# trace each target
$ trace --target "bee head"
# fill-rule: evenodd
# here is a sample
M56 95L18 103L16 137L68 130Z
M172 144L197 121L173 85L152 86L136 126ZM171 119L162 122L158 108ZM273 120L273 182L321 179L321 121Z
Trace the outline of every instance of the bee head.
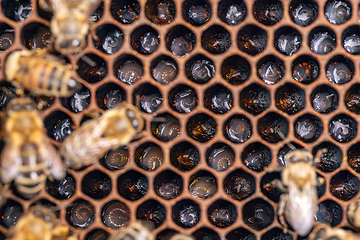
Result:
M313 159L313 157L311 153L305 150L297 149L294 150L290 152L286 155L286 159L288 163L293 163L301 161L304 162L311 162Z
M14 112L27 111L32 111L37 109L36 106L35 102L30 98L26 97L21 97L19 98L15 98L11 100L7 106L7 112L9 115Z
M136 132L140 132L143 129L144 125L144 121L141 115L139 110L133 105L123 103L125 104L119 104L122 105L125 109L126 115L132 126L135 130Z

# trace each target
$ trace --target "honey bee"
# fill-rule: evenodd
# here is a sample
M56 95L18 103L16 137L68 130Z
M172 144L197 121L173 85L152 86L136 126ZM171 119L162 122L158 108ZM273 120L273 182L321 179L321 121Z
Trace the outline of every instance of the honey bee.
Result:
M121 230L108 238L108 240L155 240L155 238L153 234L152 233L153 228L154 230L154 226L151 222L143 221L136 221L129 226Z
M48 176L52 176L59 181L65 177L66 172L62 164L61 159L54 147L47 141L43 122L39 116L33 100L27 97L13 98L7 106L7 118L5 124L5 145L2 151L1 156L0 168L2 182L6 184L14 180L16 186L19 193L26 197L30 198L37 194L40 190L45 188L45 183Z
M133 105L125 103L120 103L115 108L105 111L103 115L97 118L87 121L64 140L60 148L60 151L64 158L65 165L70 168L77 169L92 164L100 159L107 151L116 149L127 144L136 137L138 137L144 126L144 121L140 114L140 111Z
M350 224L357 228L360 228L360 199L357 199L357 200L348 205L347 214L348 220Z
M74 94L76 91L81 89L81 84L72 79L72 73L70 65L66 65L62 59L50 54L44 50L21 50L10 53L5 62L5 74L7 81L11 82L15 87L19 88L23 87L36 95L54 96L63 97L68 97Z
M314 228L312 232L309 234L308 239L311 240L352 240L359 239L359 236L354 236L356 235L351 232L340 228L333 229L330 225L322 223L318 223Z
M312 154L304 150L296 149L286 154L287 166L281 171L281 180L275 180L270 183L265 185L264 187L268 187L270 185L276 187L285 192L280 197L278 213L281 224L284 226L284 231L286 234L288 226L288 222L298 235L302 236L306 236L311 230L315 221L315 217L317 210L317 201L318 199L316 186L324 180L321 178L317 178L315 168L313 165L321 156L327 150L323 149L318 151L314 160Z
M89 20L90 15L94 12L102 0L39 0L39 5L43 10L54 13L54 15L51 21L50 27L52 35L52 40L55 50L63 54L80 52L84 47L86 43L86 37L89 31L89 29L93 31L90 27Z
M19 221L9 229L9 236L11 240L77 240L78 236L75 234L71 234L68 227L62 226L56 227L56 223L57 219L55 214L49 209L45 207L38 205L29 208L28 213L19 219Z

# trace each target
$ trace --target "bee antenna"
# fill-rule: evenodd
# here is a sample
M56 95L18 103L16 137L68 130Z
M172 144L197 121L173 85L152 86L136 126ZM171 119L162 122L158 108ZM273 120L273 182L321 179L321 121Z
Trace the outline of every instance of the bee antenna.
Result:
M286 137L277 127L275 130L280 138L283 140L287 139L286 138ZM295 150L296 148L292 143L288 142L286 142L286 144L291 150Z
M96 67L97 65L98 64L89 57L85 55L84 54L81 58L82 60L92 67Z

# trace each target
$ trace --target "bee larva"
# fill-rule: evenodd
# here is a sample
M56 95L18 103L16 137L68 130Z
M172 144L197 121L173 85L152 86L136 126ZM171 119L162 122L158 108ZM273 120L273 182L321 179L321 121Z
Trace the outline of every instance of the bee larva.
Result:
M100 159L107 151L116 149L127 144L136 137L137 137L142 130L144 125L144 121L140 114L140 111L133 105L122 102L112 109L105 111L103 115L97 118L87 121L64 140L60 148L60 151L64 158L65 165L70 168L77 169L92 164Z
M86 42L86 37L89 31L90 26L89 21L90 16L100 4L101 0L39 0L39 5L44 11L52 12L54 16L51 21L50 27L52 35L52 42L54 42L54 48L59 52L63 54L80 52L85 46Z
M333 229L330 225L322 223L318 223L314 228L312 232L308 235L308 240L352 240L359 239L359 236L352 233L352 232L339 228Z
M1 179L3 183L10 183L13 179L19 193L28 198L31 198L38 193L41 189L45 189L45 183L48 176L52 175L55 179L60 180L64 178L66 173L62 163L61 159L56 150L47 140L44 127L43 122L39 116L34 103L32 99L25 97L11 99L7 107L7 116L5 124L5 145L2 151L0 165Z
M281 181L277 179L266 185L264 187L272 186L280 189L285 193L281 195L279 204L278 213L281 224L284 226L284 232L287 232L288 224L293 228L298 235L302 236L306 236L311 230L315 221L315 217L317 210L317 201L318 199L316 186L324 179L318 179L316 173L315 168L313 165L315 161L317 161L326 150L319 150L317 153L314 161L313 155L305 150L296 149L286 154L286 159L287 165L281 172Z
M72 79L72 72L69 65L64 64L62 59L48 53L44 50L21 50L10 53L5 61L5 74L7 81L11 82L16 87L22 87L37 95L68 97L74 94L76 91L81 89L81 84Z
M9 240L30 240L28 239L36 240L52 240L56 239L61 240L78 240L78 235L70 233L69 227L62 226L56 227L56 223L57 219L55 214L49 209L39 205L34 206L29 208L28 213L20 218L16 225L12 226L9 230Z
M154 227L151 222L143 221L136 221L127 227L122 229L118 232L109 237L108 240L155 240L155 238L153 234L152 233L152 229L153 231Z

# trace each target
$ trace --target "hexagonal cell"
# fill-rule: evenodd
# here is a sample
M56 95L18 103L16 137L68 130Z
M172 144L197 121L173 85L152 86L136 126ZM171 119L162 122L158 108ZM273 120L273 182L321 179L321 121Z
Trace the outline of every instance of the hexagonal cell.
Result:
M344 170L346 171L341 171L339 172L331 178L330 185L330 191L335 197L344 201L347 201L351 199L356 196L359 191L359 179L348 171Z
M325 16L329 22L333 24L338 25L342 24L346 22L351 18L352 14L352 9L351 4L349 1L345 0L328 0L326 3L324 10L325 14Z
M196 55L186 62L185 67L186 68L185 72L188 79L196 83L200 84L204 84L211 80L214 76L215 72L215 66L212 60L205 56L200 54L199 54L197 55Z
M289 125L287 119L280 115L274 112L269 112L271 113L268 113L258 121L257 129L260 136L266 141L270 143L276 143L283 140L283 138L287 136L288 134L289 129Z
M104 240L109 239L107 238L111 235L109 233L102 229L95 229L91 231L85 236L85 240Z
M149 185L148 180L146 176L136 171L132 170L130 170L119 176L117 184L119 194L126 199L131 201L135 201L143 197L147 192Z
M218 84L216 84L207 89L204 94L204 104L206 108L215 113L222 114L227 112L230 111L233 106L233 99L231 91L222 85Z
M154 224L155 228L159 227L165 220L166 216L166 211L164 207L158 202L156 200L150 199L141 204L137 209L136 217L140 220L144 220L152 222Z
M335 90L331 87L327 85L321 85L314 89L310 97L311 102L312 106L315 110L316 111L320 113L328 113L332 112L337 109L339 96L336 90Z
M61 98L60 100L63 106L71 111L75 113L81 112L87 109L90 104L90 100L91 96L90 92L84 85L81 90L77 91L73 96L65 98Z
M266 146L258 142L256 142L248 145L243 151L241 155L241 159L244 165L248 168L254 171L259 172L263 171L265 167L267 167L271 162L272 157L271 152L271 150Z
M219 240L221 239L219 235L214 231L211 229L204 227L203 227L199 229L192 234L195 239L196 240L202 240L206 239L213 240Z
M147 55L151 54L157 50L159 46L160 42L160 36L156 30L150 26L146 25L142 25L133 30L131 34L131 44L132 48L141 54Z
M253 13L256 20L261 23L267 26L269 26L273 25L277 23L282 19L283 15L283 10L284 12L283 6L280 0L256 0L253 6Z
M172 89L169 94L169 104L171 108L175 111L182 113L188 113L195 109L197 105L198 101L198 98L196 92L193 88L186 85L181 84Z
M31 12L33 8L31 4L30 0L20 0L16 1L10 0L4 0L2 1L1 2L1 6L3 14L8 18L15 21L23 21L31 15Z
M313 52L317 54L324 55L329 53L333 51L336 47L336 36L334 32L330 29L326 27L321 26L313 29L310 33L308 37L308 44L310 48Z
M294 142L289 142L291 143L287 143L279 150L278 155L278 162L279 166L287 166L287 164L286 155L290 152L296 149L301 149L305 148L303 146L298 144Z
M252 195L255 191L256 186L255 179L254 177L241 169L237 169L229 174L224 180L223 187L225 192L230 198L241 201L247 198Z
M108 202L102 209L101 212L101 217L102 221L108 228L115 229L126 226L130 220L130 211L128 207L127 207L125 203L115 200Z
M21 217L23 214L23 209L20 203L10 199L7 199L5 203L0 207L0 224L6 228L9 228L17 223L17 222Z
M231 84L236 85L238 85L244 83L250 77L251 73L251 67L249 63L246 59L241 57L237 55L232 55L234 56L229 57L223 61L223 63L221 67L221 74L223 78Z
M28 49L45 48L49 47L51 45L50 36L51 38L51 33L49 27L40 23L34 22L23 27L21 31L21 37L23 45ZM6 36L10 39L8 44L12 43L14 39L14 33L10 31Z
M174 172L170 170L165 170L156 176L154 180L154 189L157 195L161 197L166 200L168 200L173 199L177 197L182 193L183 187L183 181L181 176Z
M293 84L287 83L276 90L275 97L276 105L278 109L290 115L292 115L299 112L304 109L306 102L305 91L302 89Z
M154 79L158 82L162 84L168 84L172 82L176 79L178 72L178 66L175 60L170 57L165 55L160 55L162 56L158 57L152 61L150 68L151 74L153 78Z
M119 28L114 25L109 24L105 24L100 26L96 29L96 34L98 38L97 40L93 40L95 48L102 52L109 54L113 54L117 52L121 47L123 43L124 38L124 34L123 33Z
M199 222L200 218L200 213L201 211L199 205L194 202L193 201L188 199L184 199L176 203L172 208L172 217L174 222L178 225L183 228L189 228L193 227Z
M354 71L354 66L353 62L349 59L343 56L339 55L338 55L334 57L327 63L326 68L326 75L329 81L335 84L341 85L346 83L353 79Z
M333 227L337 226L340 222L341 222L343 213L341 208L340 205L333 201L329 200L325 200L319 204L317 208L317 212L315 216L315 220L318 222L328 223L329 224Z
M94 54L87 54L80 58L77 64L78 66L77 72L80 77L86 81L90 83L94 83L102 80L106 76L108 72L106 62L100 57Z
M227 144L221 143L214 143L206 152L206 159L209 166L218 171L224 171L226 170L233 165L235 160L235 156L234 152L231 147L230 148Z
M234 223L237 217L237 211L235 206L231 203L227 201L221 199L216 201L208 208L207 215L208 213L208 218L211 224L217 227L222 228L228 227Z
M97 89L96 94L97 103L100 108L104 110L111 109L113 108L119 103L126 100L126 93L121 87L114 83L108 83L102 85Z
M313 115L309 114L305 114L296 119L294 125L294 130L296 138L304 142L309 143L316 141L321 135L323 131L323 125L321 119Z
M172 52L175 56L182 57L188 55L194 48L196 44L196 37L194 33L189 29L184 26L180 25L177 25L169 30L165 38L166 44L167 49Z
M173 140L179 136L180 132L180 124L178 120L172 115L168 113L165 113L157 115L158 118L164 118L164 121L158 122L160 121L154 121L154 119L151 123L151 131L154 137L164 142L167 142Z
M47 133L50 138L52 138L57 141L61 142L69 135L74 131L74 125L72 119L65 113L61 111L55 111L48 115L44 120L44 124L46 129L47 129Z
M313 0L294 0L290 3L289 12L292 21L296 24L300 26L307 26L311 24L317 19L318 15L318 4Z
M139 18L140 10L140 6L137 0L126 0L122 1L112 0L110 8L111 13L114 19L121 23L125 24L129 24L133 22Z
M216 193L217 189L217 184L216 179L213 174L203 170L201 170L191 176L189 183L189 189L190 193L194 198L203 199L209 198L213 196Z
M272 55L269 55L259 60L257 64L257 74L259 78L267 84L274 84L280 81L283 77L285 73L285 68L284 64L282 60Z
M163 161L163 153L160 147L157 145L153 143L149 142L147 142L136 148L135 155L135 161L138 166L143 169L148 171L152 171L155 170L162 165Z
M201 43L203 48L208 52L212 54L221 54L227 51L228 49L231 45L231 38L230 34L226 29L219 25L213 25L204 31L201 38Z
M163 230L157 234L155 239L158 240L170 240L172 236L178 233L176 230L171 229L167 228L168 229Z
M211 4L206 0L194 0L196 1L190 0L185 0L182 6L182 15L185 21L195 26L199 26L204 24L210 20L212 11L211 6Z
M359 114L360 112L360 101L359 103L360 95L360 84L355 84L349 88L345 95L345 104L348 110L357 114Z
M265 88L260 85L256 84L252 84L242 90L240 94L240 107L244 109L246 111L254 115L257 115L261 113L271 106L271 99L270 92Z
M313 152L314 157L318 151L322 149L326 149L328 151L324 153L323 153L320 158L318 163L317 164L317 168L324 172L331 172L335 170L340 167L341 163L342 163L343 155L339 147L336 145L330 142L322 142L322 143L314 147ZM348 150L348 159L350 166L351 164L351 159L356 159L355 155L352 155L354 152L351 151L352 147ZM353 149L356 150L356 148Z
M141 85L134 90L133 97L133 104L136 106L140 106L140 108L143 112L150 113L150 114L156 112L161 105L163 100L162 94L161 93L158 88L148 83L146 83Z
M112 186L111 179L104 173L100 171L96 170L91 172L84 176L82 183L82 192L92 198L96 199L100 199L104 198L111 192Z
M334 117L330 120L328 128L329 128L329 133L331 137L335 140L340 143L346 143L352 140L356 137L357 133L357 123L354 119L347 115L343 114L339 114Z
M342 45L346 51L350 53L355 55L359 55L360 53L360 47L358 43L360 40L360 27L356 25L353 25L344 30L341 37Z
M224 124L223 129L223 133L225 137L225 138L234 143L242 143L246 141L251 137L252 133L252 126L249 119L243 115L236 114L236 115L231 116Z
M226 235L226 240L256 240L255 234L251 232L244 228L238 228L233 230Z
M11 27L8 25L4 23L1 23L0 26L0 51L5 51L13 45L15 38L15 30Z
M75 180L71 174L67 173L66 177L60 181L56 180L51 180L47 179L46 184L46 191L52 196L57 199L67 199L71 197L75 194L76 187L76 183Z
M265 30L257 26L253 25L247 25L240 30L237 37L237 43L240 50L250 55L254 56L264 51L266 47L267 43L267 34Z
M162 25L163 24L168 24L172 22L174 20L176 12L176 8L174 2L171 0L148 0L145 7L145 13L147 18L152 22L156 24Z
M270 239L275 240L279 239L284 240L293 240L293 238L291 234L289 233L284 233L284 231L282 229L278 228L274 228L268 231L264 234L261 236L261 240L266 240Z
M140 60L132 55L124 54L125 55L120 55L120 56L115 62L113 67L114 71L114 75L121 81L129 85L131 85L135 83L141 79L144 73L143 66Z
M215 120L207 114L201 113L193 116L188 120L186 128L187 130L188 135L195 140L199 142L206 142L213 138L216 133L216 129L217 125Z
M229 25L236 25L240 23L246 18L247 14L247 10L246 5L243 0L221 0L218 5L218 16L220 20Z
M98 22L101 18L103 14L104 10L104 5L102 0L101 2L95 11L91 14L89 18L90 22Z
M44 110L50 107L54 103L55 99L55 97L51 96L52 97L45 96L41 95L43 96L31 96L32 98L36 103L39 110ZM1 100L1 96L0 98Z
M120 147L119 149L113 150L108 151L102 159L100 159L100 163L106 168L112 171L123 169L128 163L129 159L129 155L128 150L126 147Z
M302 40L301 34L295 29L291 27L282 27L275 32L274 46L279 52L285 55L290 56L294 54L299 50L301 46Z
M72 226L76 228L80 228L85 229L89 227L90 225L94 223L95 217L96 216L95 209L92 204L87 201L82 199L79 199L69 205L66 210L66 219L68 223Z
M275 202L279 202L280 198L280 196L283 192L279 189L270 184L271 185L265 186L266 185L270 183L274 180L277 179L277 180L281 179L281 173L277 171L274 172L270 172L265 174L262 178L260 184L261 191L266 197Z
M353 168L356 172L360 172L360 144L359 142L353 145L348 149L347 156L348 162L351 168ZM341 163L340 161L340 163L339 166Z
M170 158L171 164L181 171L188 171L192 169L198 164L200 160L200 156L198 151L197 148L190 143L186 142L180 142L171 149L170 154Z
M318 61L312 57L307 55L303 55L295 59L292 65L292 75L295 80L301 83L305 84L309 84L316 80L318 77L320 72L319 65Z
M274 219L274 211L271 205L267 202L262 199L258 198L253 200L252 200L245 204L242 210L243 218L245 224L252 228L256 230L261 230L265 228L271 224Z

